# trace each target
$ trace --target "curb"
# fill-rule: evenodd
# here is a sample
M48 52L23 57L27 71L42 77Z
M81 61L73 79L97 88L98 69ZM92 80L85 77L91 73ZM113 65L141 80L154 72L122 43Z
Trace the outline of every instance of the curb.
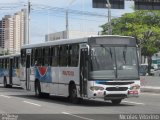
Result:
M154 87L148 86L144 86L142 87L141 88L141 92L146 92L159 93L160 95L160 87Z

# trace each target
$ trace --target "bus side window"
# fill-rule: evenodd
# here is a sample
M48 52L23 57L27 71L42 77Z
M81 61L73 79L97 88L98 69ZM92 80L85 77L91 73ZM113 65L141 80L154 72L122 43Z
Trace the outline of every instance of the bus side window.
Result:
M24 68L26 65L26 51L27 50L23 49L21 51L21 64Z
M72 45L69 45L68 48L68 66L71 66L71 61L72 49Z
M16 57L14 57L13 60L12 65L11 65L13 69L14 69L16 65L15 66L16 62Z
M8 65L8 61L6 57L5 62L5 69L7 69Z
M0 58L0 68L2 68L2 62Z
M50 61L49 63L50 51L50 47L46 47L44 48L43 49L43 56L42 54L43 58L42 57L43 61L43 65L48 66L49 66Z
M42 48L37 48L36 50L35 57L35 61L37 61L37 66L41 66L42 64L42 56L43 58L42 53Z
M35 64L35 56L36 48L34 49L33 47L31 55L31 66L34 66Z
M17 57L16 58L16 63L15 61L16 65L17 70L19 67L19 59L21 58Z
M59 53L58 52L59 47L58 46L54 46L52 47L51 48L51 56L52 62L51 60L52 64L50 65L54 66L58 66L59 55L58 57Z
M2 68L4 68L4 63L2 58Z
M67 48L68 50L68 45L64 45L60 46L60 55L59 53L60 57L60 66L67 66L67 62L68 52Z
M71 66L73 67L77 67L78 66L79 56L79 45L75 44L73 44L70 52L71 52Z

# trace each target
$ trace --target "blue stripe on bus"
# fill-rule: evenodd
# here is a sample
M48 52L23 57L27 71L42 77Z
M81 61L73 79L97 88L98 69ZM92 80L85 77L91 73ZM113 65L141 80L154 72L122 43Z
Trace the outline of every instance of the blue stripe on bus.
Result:
M51 69L51 67L35 67L34 71L35 73L35 77L41 81L42 82L52 82Z

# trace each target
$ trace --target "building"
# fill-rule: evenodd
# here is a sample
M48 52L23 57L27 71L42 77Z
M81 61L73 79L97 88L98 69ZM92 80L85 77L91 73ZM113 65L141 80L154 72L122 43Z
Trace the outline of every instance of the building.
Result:
M45 41L51 41L61 39L67 39L67 32L66 31L63 31L59 32L53 33L46 35L45 36ZM98 34L95 32L89 32L75 31L69 31L68 34L69 38L71 39L85 37L96 35Z
M0 21L0 46L3 50L5 46L4 40L5 34L5 20L3 19L1 20Z
M0 22L0 47L8 51L9 51L10 54L16 53L20 52L20 49L23 44L24 44L25 34L25 29L24 31L25 27L24 28L25 24L25 11L24 9L18 12L13 15L5 15Z
M1 19L0 21L0 47L1 49L4 45L2 44L4 44L2 40L3 40L4 35L3 28L3 23Z
M13 24L13 17L11 15L7 15L3 17L5 18L2 19L4 25L4 29L3 27L4 31L4 49L6 49L10 52L8 53L13 53L14 49L13 44L14 44L13 33L14 29Z
M19 52L21 47L24 43L24 32L25 32L24 28L25 24L25 19L24 21L25 13L23 9L22 11L15 13L13 17L14 21L13 25L14 29L13 35L14 37L14 42L13 46L14 48L14 52Z
M4 54L3 52L3 48L0 47L0 56Z

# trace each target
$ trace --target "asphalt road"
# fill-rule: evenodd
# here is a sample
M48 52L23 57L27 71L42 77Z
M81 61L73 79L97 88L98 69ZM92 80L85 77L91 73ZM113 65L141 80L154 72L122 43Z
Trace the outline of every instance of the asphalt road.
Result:
M115 120L119 119L120 115L123 114L160 114L160 94L150 93L142 93L140 97L138 98L131 98L123 100L121 104L117 106L113 106L110 101L105 102L103 101L85 100L81 103L76 105L74 104L69 103L67 99L62 97L51 96L48 98L35 98L34 93L26 91L18 87L8 88L3 88L1 84L0 87L0 120L3 118L8 117L18 117L18 120L108 120ZM160 115L159 118L160 120Z

